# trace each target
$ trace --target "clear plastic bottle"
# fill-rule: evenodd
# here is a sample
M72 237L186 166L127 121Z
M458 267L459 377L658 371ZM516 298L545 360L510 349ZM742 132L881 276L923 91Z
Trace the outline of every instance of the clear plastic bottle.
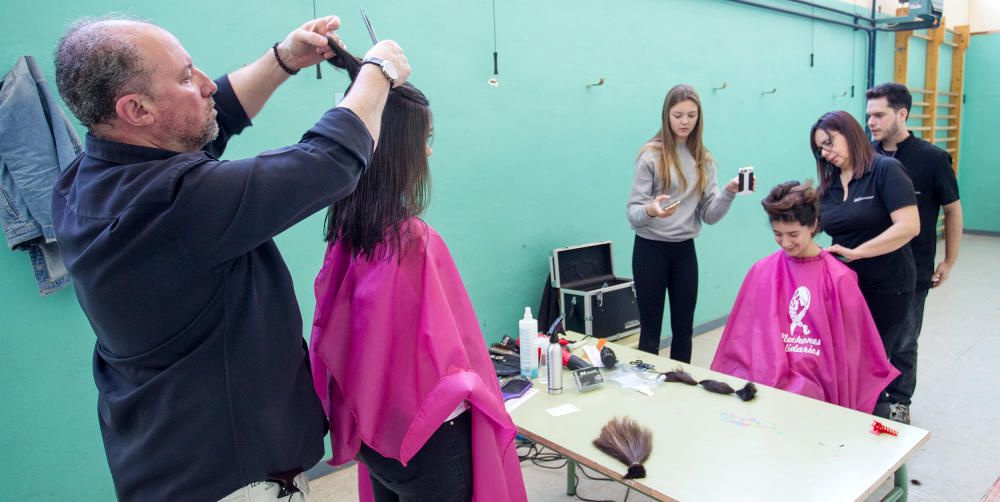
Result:
M533 319L530 307L525 307L524 316L518 323L519 329L519 336L520 364L521 376L528 379L535 379L538 375L537 335L538 329L537 320Z

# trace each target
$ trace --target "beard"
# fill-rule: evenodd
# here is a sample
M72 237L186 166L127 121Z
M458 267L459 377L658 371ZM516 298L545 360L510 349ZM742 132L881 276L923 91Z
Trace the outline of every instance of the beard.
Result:
M898 136L900 129L898 123L893 122L890 126L883 130L883 140L890 140L894 139Z
M890 140L894 140L899 137L900 128L899 127L899 123L894 121L890 126L882 130L882 138L880 141ZM903 127L905 131L905 124Z
M219 128L215 115L210 114L199 131L193 131L184 135L180 140L186 148L185 151L197 151L202 149L208 144L218 138Z

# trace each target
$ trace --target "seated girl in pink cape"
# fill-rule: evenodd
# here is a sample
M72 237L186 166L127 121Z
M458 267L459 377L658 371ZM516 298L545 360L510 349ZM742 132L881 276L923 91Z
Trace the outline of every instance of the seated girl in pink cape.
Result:
M711 368L716 371L871 414L881 392L899 373L888 361L882 342L857 283L856 274L832 255L820 249L812 238L819 231L817 191L808 184L790 181L774 187L762 203L769 217L775 240L782 249L754 264L746 276L726 325Z
M408 82L390 91L383 116L380 137L370 164L354 192L329 208L326 219L328 248L315 284L316 308L309 347L314 385L330 421L331 465L339 465L355 459L359 462L359 493L362 501L526 501L526 496L515 444L516 429L505 408L483 334L457 268L441 236L419 217L428 202L431 117L428 99ZM359 60L334 47L352 79L360 69Z

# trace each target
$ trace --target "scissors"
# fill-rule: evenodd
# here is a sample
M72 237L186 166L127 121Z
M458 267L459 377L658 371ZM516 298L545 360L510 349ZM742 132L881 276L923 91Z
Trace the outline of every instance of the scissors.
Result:
M641 371L650 371L655 369L654 365L643 361L640 359L636 360L632 361L631 360L630 365Z
M360 12L363 19L365 25L370 35L373 44L377 44L379 40L378 39L374 31L370 21L365 12L362 6Z

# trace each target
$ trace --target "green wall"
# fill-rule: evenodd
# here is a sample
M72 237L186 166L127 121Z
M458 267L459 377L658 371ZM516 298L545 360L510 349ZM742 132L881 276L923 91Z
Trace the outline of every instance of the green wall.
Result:
M997 154L996 143L1000 126L1000 92L997 83L1000 79L1000 34L972 35L966 55L965 93L966 103L963 109L959 169L958 174L965 229L994 232L1000 232L1000 197L996 194L1000 184L1000 162Z
M435 116L434 199L427 217L450 245L488 339L516 333L516 321L525 305L537 306L551 248L600 240L613 240L618 275L630 276L632 235L624 216L637 148L657 130L663 95L675 83L688 82L702 92L707 143L727 178L744 165L754 165L762 190L788 179L816 176L807 144L808 128L822 112L844 108L862 117L866 42L862 33L718 0L550 1L496 1L497 31L500 64L499 87L490 87L493 44L492 7L489 1L408 2L392 0L365 6L380 36L401 42L414 68L411 81L429 94ZM90 371L93 334L70 289L45 298L37 295L26 254L0 250L0 339L7 354L0 368L0 388L7 401L0 411L0 475L5 500L108 500L113 493L100 441L94 403L96 395ZM178 36L201 69L218 75L262 55L270 45L312 15L312 2L185 0L170 2L111 0L76 2L0 0L0 71L5 72L20 54L33 54L52 76L51 51L68 22L80 16L122 11L154 20ZM776 250L759 203L764 193L738 197L729 215L716 226L706 226L697 242L702 273L696 324L726 316L746 270L757 259ZM232 143L228 157L241 157L296 141L345 86L345 78L326 67L321 81L308 69L282 87L246 133ZM312 281L323 259L322 216L316 215L277 238L294 278L307 327L312 315ZM345 19L342 36L358 54L369 46L354 3L320 1L320 11L338 13ZM879 34L877 81L891 78L892 37ZM809 67L810 47L815 47L815 67ZM603 77L603 87L585 87ZM855 97L841 96L854 85Z

